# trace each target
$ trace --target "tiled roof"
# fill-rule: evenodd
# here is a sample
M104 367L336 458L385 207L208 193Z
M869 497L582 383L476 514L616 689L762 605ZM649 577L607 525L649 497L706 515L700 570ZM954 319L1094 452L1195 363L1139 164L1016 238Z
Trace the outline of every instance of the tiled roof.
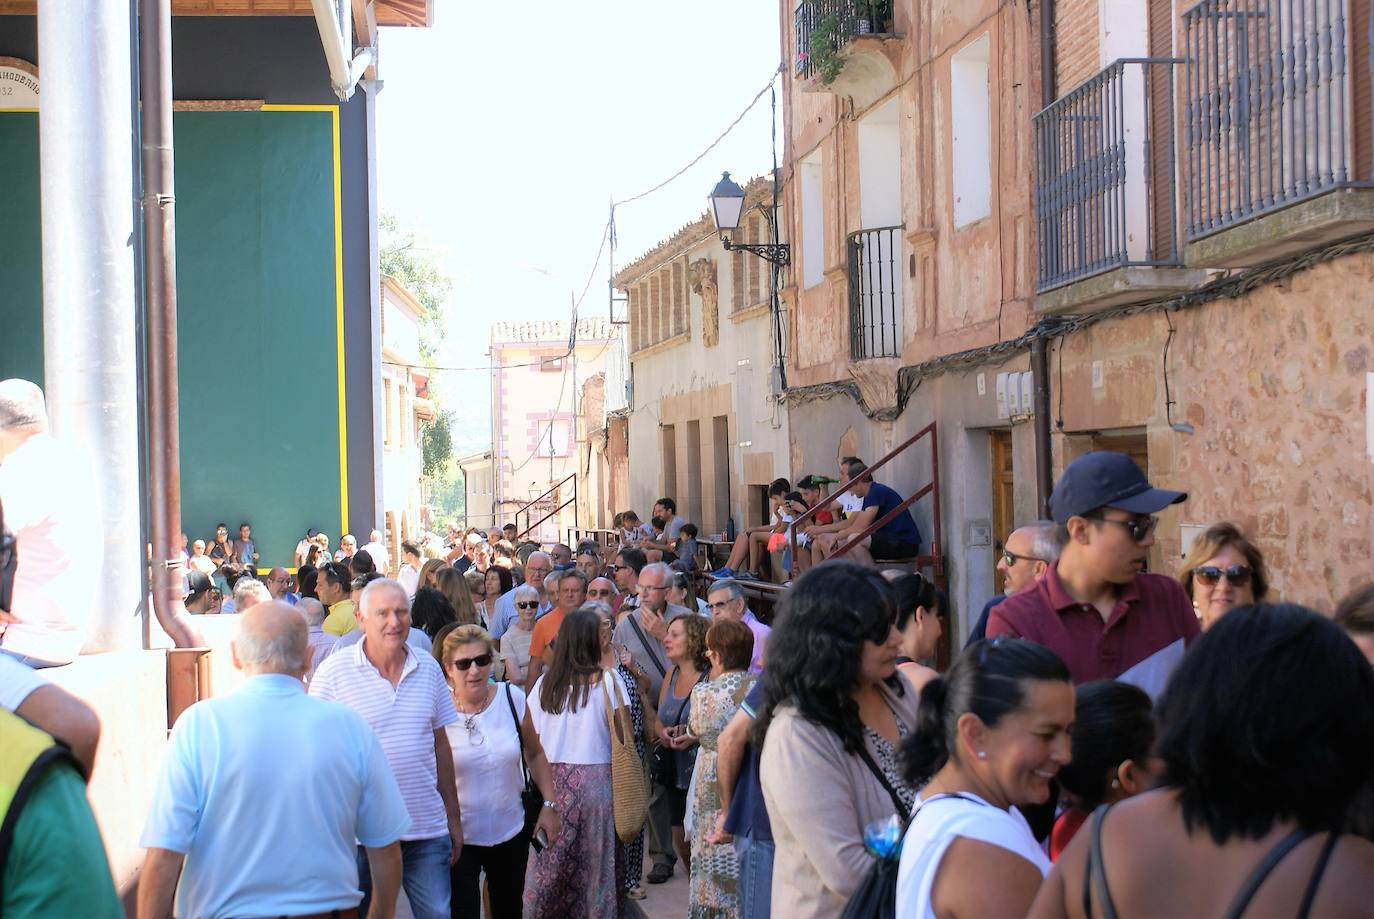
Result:
M522 322L496 322L491 327L491 343L559 342L568 339L568 322L556 320L534 320ZM579 340L606 340L614 337L611 324L607 318L584 318L577 321L577 336Z

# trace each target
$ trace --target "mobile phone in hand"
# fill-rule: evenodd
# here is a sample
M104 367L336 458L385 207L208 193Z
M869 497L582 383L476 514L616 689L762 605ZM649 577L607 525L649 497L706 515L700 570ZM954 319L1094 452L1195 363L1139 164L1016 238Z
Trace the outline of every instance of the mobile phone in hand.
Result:
M533 836L532 843L536 852L540 852L547 848L549 844L547 834L543 827L537 828Z

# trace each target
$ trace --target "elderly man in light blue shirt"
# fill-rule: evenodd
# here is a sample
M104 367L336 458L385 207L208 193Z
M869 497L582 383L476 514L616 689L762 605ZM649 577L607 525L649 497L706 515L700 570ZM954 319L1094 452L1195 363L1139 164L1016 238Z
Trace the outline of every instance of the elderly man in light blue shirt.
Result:
M540 605L537 615L541 616L553 608L553 600L545 595L544 579L553 571L553 562L551 556L541 551L534 551L528 556L524 569L525 583L539 592ZM515 588L497 598L492 615L488 616L491 638L499 640L504 633L518 618L518 611L515 605Z
M747 607L743 589L739 583L730 579L715 580L707 589L707 607L712 620L731 619L742 622L750 629L754 637L753 651L749 670L753 673L761 673L765 656L765 647L771 628L760 622Z
M398 784L372 729L351 708L305 695L301 677L311 663L305 620L294 608L275 600L245 612L232 648L234 663L249 676L242 688L229 696L202 701L186 711L173 728L169 750L140 843L148 851L138 890L138 917L160 917L174 915L202 917L307 916L356 909L362 898L355 845L366 846L374 902L384 906L381 915L392 915L401 882L400 839L411 823Z

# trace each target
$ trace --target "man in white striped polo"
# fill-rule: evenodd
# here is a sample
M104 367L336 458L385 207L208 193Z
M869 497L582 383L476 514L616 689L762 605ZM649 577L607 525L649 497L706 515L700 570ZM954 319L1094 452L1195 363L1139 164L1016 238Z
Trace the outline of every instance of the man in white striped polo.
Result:
M334 653L319 666L310 685L310 694L345 704L357 711L376 733L401 790L412 824L401 840L402 884L416 919L446 919L450 913L450 866L457 860L463 841L452 756L444 727L459 720L441 668L431 655L418 653L406 643L410 628L409 600L403 587L392 579L378 579L366 585L359 599L359 621L364 637L357 644ZM364 898L359 910L365 914L370 901L371 880L364 851L359 850L359 875Z

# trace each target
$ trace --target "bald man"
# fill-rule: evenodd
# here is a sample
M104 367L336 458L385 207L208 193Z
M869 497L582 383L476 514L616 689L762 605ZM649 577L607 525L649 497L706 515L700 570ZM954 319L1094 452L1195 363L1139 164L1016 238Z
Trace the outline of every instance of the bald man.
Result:
M286 567L278 566L271 569L265 582L272 600L282 601L295 605L298 598L290 592L292 578Z
M175 915L198 916L326 915L358 909L360 899L355 840L364 846L372 880L372 899L392 916L401 879L400 839L411 823L400 790L374 732L354 710L305 695L301 678L310 664L306 620L288 604L272 600L245 611L230 649L234 663L248 678L236 693L196 703L177 720L141 843L148 851L139 883L137 915L142 919ZM309 870L302 869L302 852L309 852Z
M1056 525L1051 521L1037 521L1018 528L1008 536L995 568L1004 574L1004 592L988 601L969 636L966 647L986 637L986 628L992 608L1011 596L1033 585L1044 577L1050 565L1060 555L1060 547L1056 535Z

